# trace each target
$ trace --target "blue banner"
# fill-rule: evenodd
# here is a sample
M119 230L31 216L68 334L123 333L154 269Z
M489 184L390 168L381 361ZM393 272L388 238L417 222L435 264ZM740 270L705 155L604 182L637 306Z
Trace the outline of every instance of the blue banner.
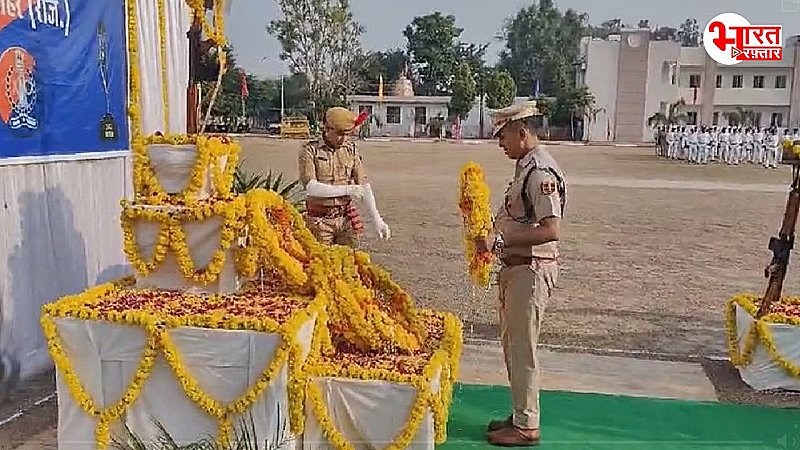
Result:
M128 149L126 42L125 0L0 0L0 158L24 156L65 155L79 153Z

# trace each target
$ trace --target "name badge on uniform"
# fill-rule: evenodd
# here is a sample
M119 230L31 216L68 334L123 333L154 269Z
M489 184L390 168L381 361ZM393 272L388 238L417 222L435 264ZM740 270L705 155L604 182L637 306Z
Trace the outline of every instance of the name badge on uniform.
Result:
M321 156L317 156L317 159L323 161L328 161L328 157L327 156L323 156L319 155Z
M557 190L557 183L553 180L546 180L541 183L541 191L543 195L550 195L556 192Z

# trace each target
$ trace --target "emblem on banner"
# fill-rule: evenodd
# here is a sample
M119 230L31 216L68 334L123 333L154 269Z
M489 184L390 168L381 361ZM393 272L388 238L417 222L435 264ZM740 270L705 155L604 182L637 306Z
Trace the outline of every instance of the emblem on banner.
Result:
M0 54L0 119L9 126L11 130L29 131L37 130L39 126L39 121L36 114L38 98L38 92L34 75L35 65L35 60L31 54L21 47L10 47Z
M744 61L770 61L782 59L783 34L781 25L751 25L747 19L735 13L723 13L711 19L704 29L703 44L710 57L717 62L724 65L734 65Z

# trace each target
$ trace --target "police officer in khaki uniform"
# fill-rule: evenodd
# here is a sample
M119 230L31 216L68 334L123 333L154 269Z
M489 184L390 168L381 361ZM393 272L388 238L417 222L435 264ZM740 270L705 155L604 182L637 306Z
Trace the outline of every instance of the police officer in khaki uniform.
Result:
M507 156L516 162L514 178L506 193L504 203L496 214L493 232L485 239L479 239L476 243L479 249L497 252L503 265L499 274L499 315L502 343L511 389L512 413L507 419L489 422L488 443L503 446L536 446L540 440L539 379L540 369L536 354L542 318L558 276L560 225L566 198L565 178L557 163L549 153L539 146L532 119L538 115L535 101L498 110L494 117L494 133Z
M307 225L316 238L323 243L356 246L362 226L356 203L363 200L372 217L375 230L381 239L390 238L390 230L378 212L371 187L366 178L361 156L355 144L349 138L357 126L357 116L346 108L336 107L328 110L325 115L322 139L308 142L300 151L298 160L300 181L306 190L306 212L305 217Z

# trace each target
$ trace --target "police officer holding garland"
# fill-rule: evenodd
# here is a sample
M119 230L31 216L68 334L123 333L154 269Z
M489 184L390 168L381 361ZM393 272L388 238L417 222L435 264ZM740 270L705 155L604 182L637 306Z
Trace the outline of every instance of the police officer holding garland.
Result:
M358 117L346 108L334 107L327 111L324 120L322 139L309 141L300 151L298 160L300 181L306 190L306 223L312 233L321 243L355 246L362 226L356 205L356 201L364 201L372 219L375 231L381 239L390 239L391 232L377 209L374 195L366 177L361 156L354 142L348 139L358 125Z
M497 252L502 263L498 279L499 287L499 317L503 350L511 388L512 414L504 420L495 420L489 423L487 439L490 444L502 446L526 446L539 444L540 436L539 380L540 368L536 353L544 311L558 277L558 242L560 238L560 224L565 204L566 190L565 178L555 159L540 146L532 120L538 113L535 101L497 110L494 116L494 135L499 137L499 144L509 158L516 161L514 178L506 193L503 207L497 212L493 231L484 239L478 239L476 245L479 250Z

